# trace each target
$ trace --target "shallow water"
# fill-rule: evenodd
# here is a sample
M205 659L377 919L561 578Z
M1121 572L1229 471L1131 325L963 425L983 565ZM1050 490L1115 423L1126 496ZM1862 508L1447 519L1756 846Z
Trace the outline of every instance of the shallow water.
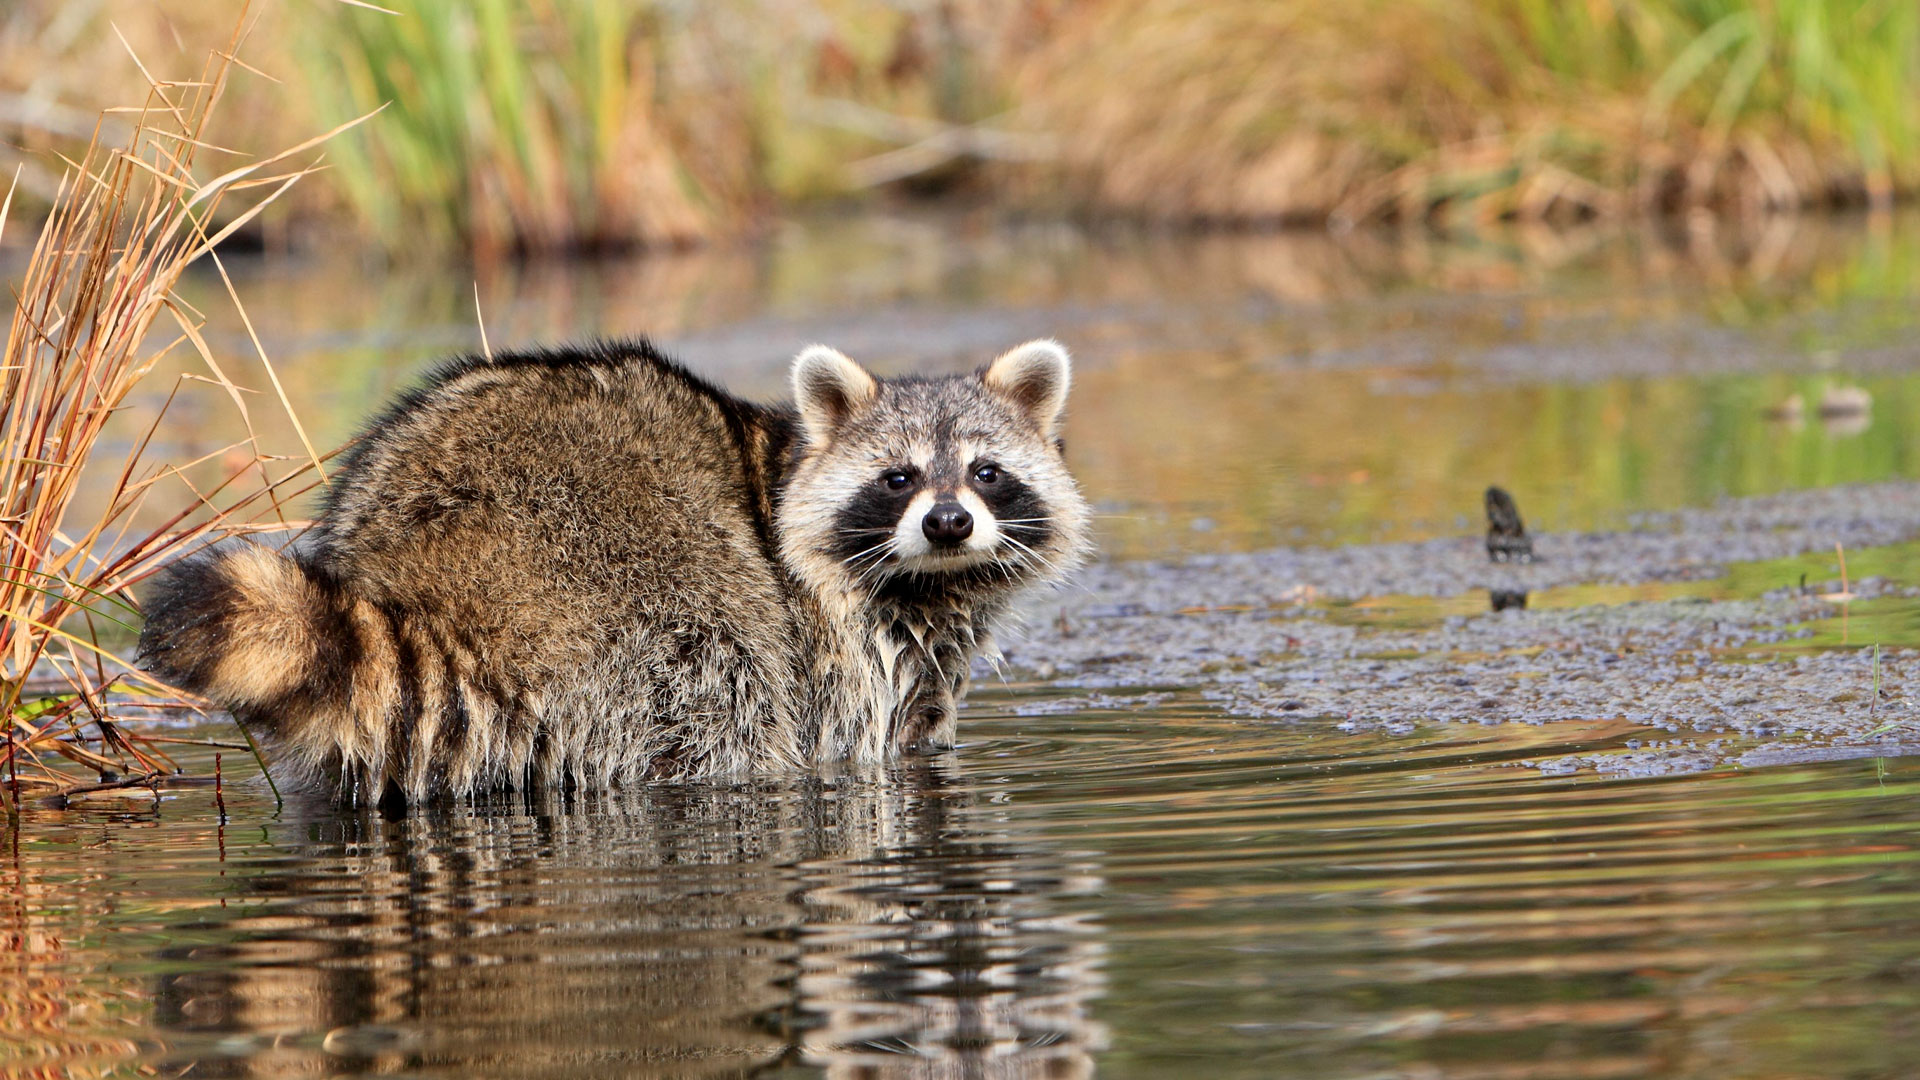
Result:
M1874 758L1636 779L1543 776L1536 763L1688 736L1611 722L1342 731L1334 718L1225 717L1198 697L1141 687L1067 700L1030 687L987 685L964 715L959 752L888 773L746 787L658 787L564 803L464 805L397 819L276 801L227 750L221 802L204 786L33 811L0 857L0 1075L190 1075L1154 1077L1900 1077L1920 1070L1920 758ZM1728 495L1920 476L1920 365L1910 332L1920 281L1920 221L1777 222L1758 234L1095 238L1068 230L868 219L791 226L759 248L669 259L480 274L441 266L392 271L343 260L236 264L239 288L315 444L329 447L436 355L476 346L474 276L492 346L649 330L696 367L754 395L773 396L796 346L826 339L886 371L964 369L1025 336L1060 335L1078 356L1069 456L1100 508L1104 551L1122 557L1472 533L1486 483L1510 487L1535 529L1603 529ZM215 393L180 402L168 451L215 455L242 430ZM239 381L267 391L212 280L192 294ZM1908 620L1886 640L1914 644L1909 599L1794 645L1858 645L1874 617ZM1454 602L1368 598L1335 619L1445 618ZM1747 595L1792 580L1784 561L1756 579L1670 585L1658 595ZM1870 412L1823 422L1811 408L1832 385L1871 390ZM247 400L268 445L295 456L300 444L265 392ZM1911 580L1911 547L1856 554L1856 573ZM1653 594L1572 586L1539 595L1542 607L1614 602ZM1764 415L1796 393L1809 407L1797 424ZM209 774L208 750L181 748L195 775ZM1790 762L1794 739L1761 740Z
M1913 759L1883 759L1646 781L1548 781L1519 763L1545 754L1616 746L1637 732L1619 725L1530 729L1439 728L1401 739L1337 734L1315 724L1228 722L1176 702L1033 718L1009 713L1018 697L998 690L969 712L967 746L950 757L881 778L747 788L662 788L590 804L464 808L400 820L275 808L265 792L229 776L223 828L205 790L39 815L6 859L8 964L0 968L0 1067L89 1076L152 1066L165 1076L400 1072L444 1076L954 1076L1323 1077L1906 1076L1916 1063L1920 995L1920 776Z
M438 356L480 348L476 288L491 348L646 332L698 370L756 398L782 395L786 361L808 341L827 341L884 371L969 369L1025 337L1059 336L1077 355L1068 435L1071 463L1102 510L1106 552L1136 555L1458 534L1477 528L1480 493L1490 482L1509 487L1535 529L1623 528L1635 514L1784 489L1920 476L1919 379L1911 333L1920 284L1920 216L1871 221L1778 221L1758 234L1522 233L1444 241L1421 236L1098 236L1057 227L989 229L964 221L866 219L787 226L759 246L648 260L539 266L488 273L436 265L386 269L341 257L237 264L238 288L316 450L334 446ZM216 277L187 289L235 381L268 448L294 459L304 455ZM196 383L174 405L177 458L215 457L194 474L205 485L246 460L217 453L245 431L219 388ZM1855 386L1873 395L1868 414L1819 418L1822 397ZM190 497L183 488L150 498L156 518ZM1799 420L1766 417L1798 396ZM133 439L145 421L130 412L122 438Z

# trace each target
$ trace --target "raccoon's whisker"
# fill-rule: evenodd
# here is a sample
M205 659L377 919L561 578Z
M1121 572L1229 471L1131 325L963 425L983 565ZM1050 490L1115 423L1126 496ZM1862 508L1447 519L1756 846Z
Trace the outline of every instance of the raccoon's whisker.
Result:
M853 587L857 589L865 589L869 582L879 581L882 568L887 564L883 560L869 564L853 575L852 582Z
M842 564L851 568L868 559L878 559L882 561L895 550L897 540L891 530L878 530L886 533L883 539L842 559Z
M886 540L844 560L851 569L856 569L853 580L854 588L866 588L870 577L876 589L888 558L897 550L898 540L890 534Z
M1003 534L1000 538L1008 544L1013 546L1022 551L1032 555L1038 556L1038 552L1027 543L1015 537Z
M865 572L855 577L854 588L864 590L865 603L872 604L888 579L880 572L886 564L883 562L874 564Z
M1033 555L1029 555L1029 550L1023 550L1023 546L1014 546L1014 538L1010 536L1002 536L1002 540L1006 540L1006 548L1000 552L1000 562L1017 571L1023 571L1034 568Z
M887 564L883 559L870 564L855 575L852 582L853 588L866 591L871 597L885 580L884 570Z
M897 542L889 530L889 537L880 543L871 546L843 559L842 563L850 565L878 554L882 556L891 553Z
M1030 567L1036 562L1050 573L1056 575L1060 573L1059 568L1051 561L1027 544L1009 535L1003 535L1002 539L1015 548L1015 553L1020 556L1019 562Z

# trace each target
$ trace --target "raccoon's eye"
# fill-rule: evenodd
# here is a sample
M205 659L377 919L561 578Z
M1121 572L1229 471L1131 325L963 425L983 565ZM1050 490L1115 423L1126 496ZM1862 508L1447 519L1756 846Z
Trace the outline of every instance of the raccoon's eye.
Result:
M990 464L985 464L977 467L973 474L975 480L984 485L990 485L996 483L1001 477L1001 472L998 466Z
M913 481L906 471L896 469L883 474L881 478L882 483L891 491L900 491L906 489Z

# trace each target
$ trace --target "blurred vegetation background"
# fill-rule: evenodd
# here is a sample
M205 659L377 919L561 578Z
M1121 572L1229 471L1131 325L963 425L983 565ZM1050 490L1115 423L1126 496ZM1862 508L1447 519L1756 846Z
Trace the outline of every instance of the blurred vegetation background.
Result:
M397 15L331 0L262 4L244 56L263 72L227 119L237 152L277 147L285 130L324 129L384 104L382 115L329 150L332 181L303 185L274 242L335 241L348 232L401 253L468 248L481 255L688 245L746 232L788 207L885 199L961 200L1019 211L1196 223L1569 221L1700 210L1748 216L1820 205L1888 204L1920 188L1920 5L1903 0L1015 0L385 0ZM233 20L233 0L13 0L0 15L0 165L21 165L24 196L46 198L59 180L60 151L85 138L101 105L138 98L144 79L129 50L158 78L183 77Z

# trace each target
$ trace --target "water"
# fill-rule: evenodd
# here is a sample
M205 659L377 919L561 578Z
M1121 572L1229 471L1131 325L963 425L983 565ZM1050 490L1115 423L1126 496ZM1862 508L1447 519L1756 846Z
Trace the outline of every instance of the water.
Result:
M1104 512L1104 550L1122 556L1448 535L1472 530L1487 483L1508 487L1535 529L1623 528L1636 514L1791 488L1920 476L1920 428L1899 421L1920 412L1920 375L1911 360L1912 309L1920 291L1920 216L1882 221L1780 221L1758 235L1520 234L1460 241L1364 236L1100 237L1051 226L997 231L962 223L869 219L790 226L761 246L665 259L482 272L437 264L388 270L343 256L246 266L238 289L316 448L333 447L438 356L482 346L474 312L476 287L492 347L646 331L698 370L754 397L783 395L785 364L808 341L827 341L883 371L970 369L1027 336L1058 335L1076 352L1075 388L1067 434L1073 467ZM195 279L187 298L213 321L206 332L241 385L268 450L303 456L217 277ZM188 384L161 446L178 459L213 458L193 475L203 488L246 460L219 452L246 432L217 388ZM1873 394L1870 415L1821 421L1813 412L1831 388L1857 386ZM192 495L170 482L149 500L155 522ZM1768 420L1766 412L1798 395L1805 409L1800 422ZM128 414L123 439L137 436L145 415Z
M204 789L35 819L1 868L8 961L0 971L0 1062L23 1073L253 1075L405 1072L431 1076L1370 1077L1906 1076L1920 1047L1920 856L1915 847L1920 775L1912 759L1872 760L1652 781L1547 781L1517 762L1559 751L1618 746L1633 728L1433 729L1405 739L1338 735L1316 725L1225 721L1180 704L1020 718L1003 690L971 709L961 752L883 777L735 788L664 788L572 805L487 805L395 820L303 808L280 815L257 786L229 784L223 828Z
M1154 688L1068 702L1031 685L986 683L963 717L960 751L886 772L744 786L655 787L533 806L509 800L390 818L297 801L280 808L234 750L224 751L220 813L211 787L96 795L67 810L34 808L0 854L0 1075L228 1075L1437 1078L1911 1076L1920 1066L1920 759L1890 757L1641 779L1545 778L1532 762L1675 736L1612 721L1343 733L1329 720L1224 716L1191 695ZM1605 528L1730 494L1920 476L1920 373L1909 342L1920 271L1920 222L1777 223L1755 236L1518 234L1490 238L1091 238L1068 230L872 220L793 226L765 246L680 259L477 275L492 345L649 328L699 368L753 394L777 395L785 356L825 339L885 370L959 370L1028 335L1059 334L1078 354L1069 456L1102 510L1102 545L1113 558L1469 533L1485 483L1508 485L1536 528ZM477 345L471 270L382 270L325 259L240 266L239 287L315 443L330 446L435 355ZM242 430L218 397L191 386L163 440L170 454L214 456ZM1872 391L1871 413L1839 423L1770 421L1768 407L1853 384ZM240 381L267 390L209 279L192 296ZM264 393L248 400L265 442L291 456L299 443ZM211 775L210 747L176 746L195 777ZM180 725L176 738L231 740L230 727ZM1866 555L1860 573L1902 574L1908 562ZM1613 602L1576 588L1542 602Z

